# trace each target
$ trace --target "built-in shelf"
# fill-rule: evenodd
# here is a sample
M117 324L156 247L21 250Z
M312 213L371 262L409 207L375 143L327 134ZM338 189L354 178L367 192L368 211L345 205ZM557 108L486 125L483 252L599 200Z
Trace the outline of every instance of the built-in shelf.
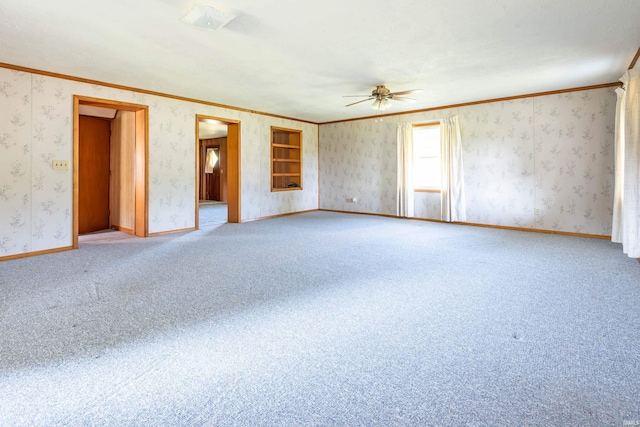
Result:
M271 191L285 191L298 190L302 189L302 131L283 128L271 127Z

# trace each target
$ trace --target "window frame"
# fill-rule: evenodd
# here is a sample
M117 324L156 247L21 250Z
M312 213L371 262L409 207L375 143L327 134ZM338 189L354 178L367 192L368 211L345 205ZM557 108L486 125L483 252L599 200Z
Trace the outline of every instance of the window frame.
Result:
M441 193L442 189L433 187L419 187L415 186L415 179L414 182L414 192L431 193ZM412 129L413 132L416 128L427 127L440 127L441 125L439 121L436 122L431 122L425 123L413 124ZM415 177L415 154L412 160L414 163L414 179ZM439 152L438 158L440 161L440 168L441 166L441 156ZM413 142L414 146L414 154L415 152L415 137ZM438 146L440 151L441 142L439 142Z

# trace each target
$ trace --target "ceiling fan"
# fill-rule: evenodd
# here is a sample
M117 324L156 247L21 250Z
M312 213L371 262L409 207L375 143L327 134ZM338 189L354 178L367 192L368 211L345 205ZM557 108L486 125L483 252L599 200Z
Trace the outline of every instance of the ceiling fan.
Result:
M362 100L346 105L347 107L371 100L375 100L374 101L371 107L376 110L381 111L387 110L391 105L390 100L394 100L411 102L415 102L415 99L405 97L404 95L414 94L423 92L423 90L419 89L395 92L392 92L383 85L379 85L372 91L371 95L348 95L343 97L367 97L367 99Z

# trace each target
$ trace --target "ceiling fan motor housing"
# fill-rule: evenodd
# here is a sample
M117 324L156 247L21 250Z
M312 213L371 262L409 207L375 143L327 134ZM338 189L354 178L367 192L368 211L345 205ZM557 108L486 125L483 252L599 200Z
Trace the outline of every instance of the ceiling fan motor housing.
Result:
M389 96L390 92L390 90L383 85L378 85L372 92L372 97L381 98L385 98Z

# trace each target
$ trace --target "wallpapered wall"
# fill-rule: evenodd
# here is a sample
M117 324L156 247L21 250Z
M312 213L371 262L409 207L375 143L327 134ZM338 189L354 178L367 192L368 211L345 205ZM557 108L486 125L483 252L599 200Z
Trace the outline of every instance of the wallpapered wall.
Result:
M73 94L145 105L149 105L149 232L153 233L192 228L195 224L195 114L209 115L241 122L241 220L246 220L284 213L318 208L318 134L316 125L123 90L0 68L0 257L36 251L67 247L72 244L72 182L73 170L52 170L52 159L73 160ZM304 190L274 193L270 192L270 129L271 125L303 130Z
M613 196L615 93L612 87L542 96L420 113L324 125L320 125L320 208L327 209L396 215L396 128L398 122L422 123L459 115L463 148L468 223L509 226L610 236ZM415 193L416 217L440 219L440 194ZM358 197L358 203L349 202L351 197Z

